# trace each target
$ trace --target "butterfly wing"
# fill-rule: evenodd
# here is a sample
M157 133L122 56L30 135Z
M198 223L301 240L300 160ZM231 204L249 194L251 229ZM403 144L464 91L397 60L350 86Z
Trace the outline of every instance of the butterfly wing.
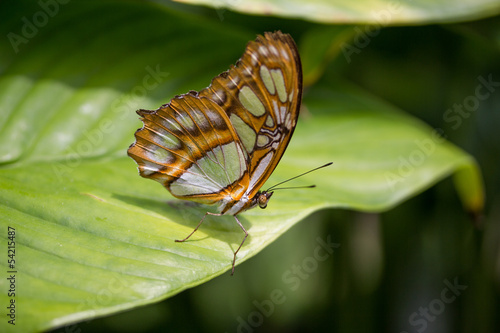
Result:
M244 54L240 60L226 72L214 78L210 86L200 92L199 96L207 97L219 105L226 113L236 131L247 157L248 170L250 179L247 194L252 199L272 173L282 156L289 142L295 127L300 109L302 92L302 73L299 55L295 44L291 36L278 31L273 33L266 33L248 44Z
M136 142L129 147L128 154L138 163L141 176L158 181L163 185L176 197L208 204L213 204L225 198L231 193L243 192L246 188L244 179L248 185L248 168L243 147L224 110L210 99L197 97L195 91L191 93L175 97L171 102L154 111L139 110L144 126L136 132Z
M302 75L299 55L293 40L289 35L276 32L266 34L249 43L242 58L226 72L214 78L210 86L198 93L194 91L174 98L171 102L154 111L139 110L144 126L135 133L136 141L127 152L138 163L141 176L161 182L174 196L208 204L219 203L221 212L234 215L255 205L253 198L277 165L289 142L297 121L302 93Z

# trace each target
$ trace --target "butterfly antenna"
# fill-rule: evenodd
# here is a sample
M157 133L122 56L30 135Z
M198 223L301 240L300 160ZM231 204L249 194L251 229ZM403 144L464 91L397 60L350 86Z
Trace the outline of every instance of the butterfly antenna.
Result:
M303 186L289 187L285 187L275 188L271 190L273 191L280 190L284 190L284 189L288 190L289 189L297 189L310 188L314 188L317 186L315 185L310 185L308 186Z
M328 166L334 163L332 162L330 162L326 164L308 171L306 172L286 180L274 185L267 190L266 192L273 190L278 190L276 187L280 185L295 179L300 177L317 170ZM300 187L297 188L311 188L315 187L315 185L311 185L310 186ZM284 188L278 188L281 189L286 189Z

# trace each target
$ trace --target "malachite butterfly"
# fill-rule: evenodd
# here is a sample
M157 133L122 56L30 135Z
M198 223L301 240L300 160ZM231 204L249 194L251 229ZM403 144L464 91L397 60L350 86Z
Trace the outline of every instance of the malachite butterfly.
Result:
M278 31L273 33L266 33L249 42L241 59L227 71L214 78L209 87L198 92L194 91L175 97L168 103L155 110L137 110L144 124L135 134L136 140L128 150L128 155L137 162L141 176L158 181L175 197L205 204L218 204L218 214L207 212L193 232L180 242L187 240L199 227L207 215L232 215L245 234L243 241L234 253L232 267L233 274L237 254L249 234L238 219L237 214L258 206L264 209L273 194L272 188L266 191L259 191L279 162L290 140L297 122L302 96L302 75L301 64L297 48L291 36Z

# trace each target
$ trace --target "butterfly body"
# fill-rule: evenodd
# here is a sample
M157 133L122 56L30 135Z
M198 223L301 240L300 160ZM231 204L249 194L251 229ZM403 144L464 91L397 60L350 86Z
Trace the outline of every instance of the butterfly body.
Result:
M130 146L128 153L138 164L141 176L158 181L177 198L218 206L219 214L207 213L211 215L233 215L242 229L247 233L237 218L237 214L257 206L265 208L273 192L259 191L262 186L272 173L282 156L290 140L297 122L301 102L302 88L302 74L298 51L291 37L278 31L266 34L249 43L242 58L227 71L214 78L209 86L199 92L194 91L175 97L168 103L156 110L139 110L144 126L136 132L136 142Z

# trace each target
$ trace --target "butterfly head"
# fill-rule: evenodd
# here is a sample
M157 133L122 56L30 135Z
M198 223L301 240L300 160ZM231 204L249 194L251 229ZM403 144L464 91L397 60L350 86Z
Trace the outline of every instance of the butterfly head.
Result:
M259 207L263 209L267 207L267 204L274 192L261 191L263 192L258 192L256 196Z

